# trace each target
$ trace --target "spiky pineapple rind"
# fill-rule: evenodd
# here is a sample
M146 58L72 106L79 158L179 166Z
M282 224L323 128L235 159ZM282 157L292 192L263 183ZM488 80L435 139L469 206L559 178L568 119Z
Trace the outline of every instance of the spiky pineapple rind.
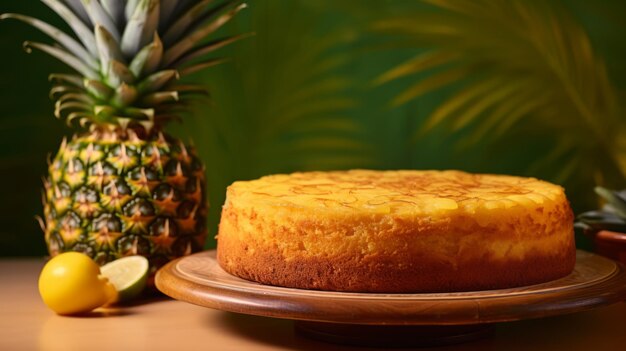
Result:
M143 255L149 258L156 256L170 259L201 250L207 235L206 222L207 209L204 185L204 169L194 149L171 137L161 134L149 140L134 138L117 140L97 134L88 134L62 143L61 148L49 166L49 177L45 180L44 201L44 233L52 255L66 251L80 251L89 255L102 264L127 255Z

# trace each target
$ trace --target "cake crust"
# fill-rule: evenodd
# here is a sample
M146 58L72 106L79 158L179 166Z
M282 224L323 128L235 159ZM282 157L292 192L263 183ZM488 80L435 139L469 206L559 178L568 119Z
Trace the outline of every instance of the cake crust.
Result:
M461 271L442 261L425 259L417 260L407 255L396 256L392 258L373 255L365 259L358 261L349 256L326 259L308 257L285 262L277 252L264 252L253 257L246 255L246 246L234 243L234 247L225 246L231 251L228 268L229 273L245 279L269 285L318 290L356 292L389 293L433 293L488 290L531 285L546 282L566 276L571 272L575 256L570 251L552 255L528 255L528 262L518 261L507 262L484 260L476 260L465 262ZM399 260L406 260L410 264L398 265ZM499 279L493 279L494 274Z
M575 261L572 221L573 215L561 187L530 178L471 174L454 171L357 171L342 172L315 172L265 177L255 181L234 183L228 190L218 236L218 261L225 270L240 277L266 284L299 288L341 291L410 293L415 292L449 292L505 288L539 283L563 277L572 271Z

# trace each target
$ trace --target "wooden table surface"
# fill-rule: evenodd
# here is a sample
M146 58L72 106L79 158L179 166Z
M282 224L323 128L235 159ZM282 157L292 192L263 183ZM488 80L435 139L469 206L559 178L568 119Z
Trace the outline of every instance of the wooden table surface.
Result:
M307 339L294 333L292 321L241 315L209 309L165 298L159 298L136 305L98 311L84 317L61 317L48 310L39 298L36 279L43 264L43 259L31 259L9 260L0 260L0 350L209 350L331 350L359 350L360 348L334 345ZM493 337L460 345L432 348L437 351L460 350L626 350L626 303L619 303L606 307L564 316L499 324Z

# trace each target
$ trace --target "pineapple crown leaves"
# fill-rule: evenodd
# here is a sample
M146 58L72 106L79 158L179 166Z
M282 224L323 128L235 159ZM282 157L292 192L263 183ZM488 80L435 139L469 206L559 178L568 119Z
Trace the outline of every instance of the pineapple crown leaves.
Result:
M584 230L608 230L626 233L626 190L614 191L601 187L595 187L595 192L607 202L600 210L589 211L583 213L578 216L576 226Z
M176 119L185 99L195 95L209 95L204 87L198 84L181 84L178 79L223 62L220 58L205 58L210 53L249 35L237 35L204 42L205 38L220 28L247 5L237 0L228 0L215 6L208 6L213 0L41 0L69 25L74 35L68 34L45 22L35 18L19 14L8 13L0 15L0 19L15 19L26 23L38 29L56 41L55 45L26 41L23 48L29 53L34 49L40 50L56 58L71 67L79 74L50 74L53 85L49 95L55 100L55 117L66 119L68 125L76 120L82 127L111 132L118 130L143 129L148 133L171 120Z

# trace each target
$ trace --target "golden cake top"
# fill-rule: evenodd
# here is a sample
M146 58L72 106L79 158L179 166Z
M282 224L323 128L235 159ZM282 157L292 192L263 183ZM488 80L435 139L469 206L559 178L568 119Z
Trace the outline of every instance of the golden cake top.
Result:
M280 206L288 206L311 209L324 209L341 210L345 209L370 210L377 212L400 212L404 211L430 213L451 210L463 210L472 212L478 208L489 209L535 205L553 201L564 197L563 189L559 186L532 178L501 175L481 174L474 174L458 171L419 171L409 170L391 171L351 170L350 171L310 172L266 176L256 180L235 182L228 189L227 207L235 196L238 204Z

